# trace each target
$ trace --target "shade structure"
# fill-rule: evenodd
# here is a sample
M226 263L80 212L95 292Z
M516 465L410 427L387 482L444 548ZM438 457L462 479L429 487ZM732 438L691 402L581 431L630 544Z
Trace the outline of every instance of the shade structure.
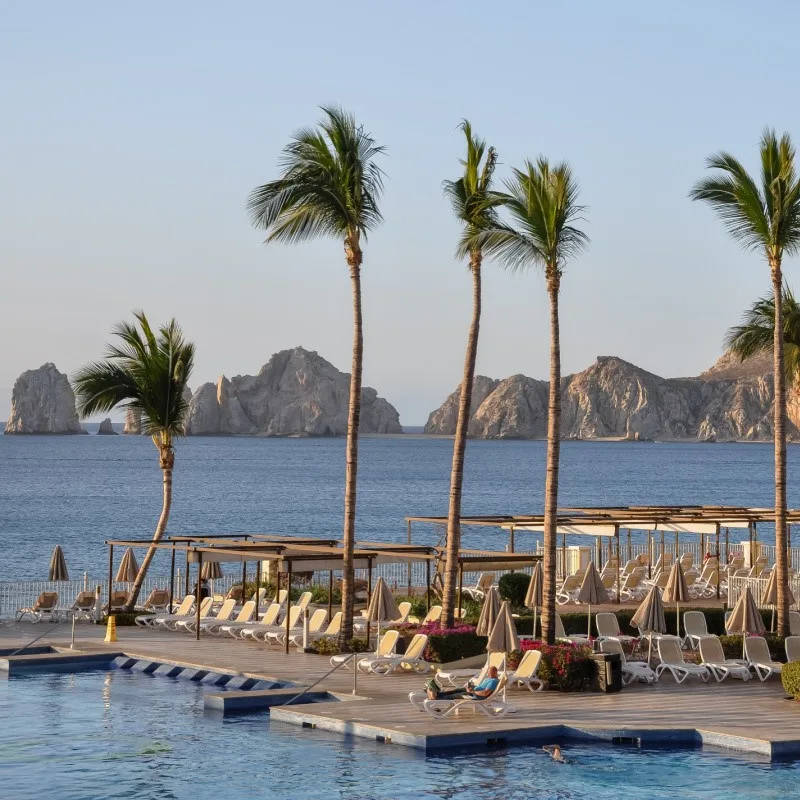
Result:
M745 587L740 595L726 624L726 632L731 633L740 633L743 637L743 658L744 656L744 639L749 634L761 635L767 630L749 587Z
M663 602L660 589L654 584L638 608L631 620L631 624L636 626L644 633L648 634L648 663L649 665L652 653L652 633L661 634L666 633L666 622Z
M536 638L536 632L538 611L543 603L543 576L542 561L537 561L530 580L524 603L525 607L532 609L534 614L532 634Z
M688 588L679 558L676 559L671 568L667 583L663 592L663 601L666 603L676 603L676 632L680 637L680 603L684 602L688 602L690 598Z
M64 555L60 545L56 545L52 554L49 568L48 581L68 581L69 577L66 563Z
M203 564L201 575L201 580L217 580L222 578L222 572L220 563L217 561L208 561Z
M495 586L492 586L486 591L481 611L476 629L476 633L481 636L489 636L493 628L500 609L500 604L499 595Z
M777 604L777 570L773 569L768 577L762 598L762 605L768 605L772 607L771 630L774 630L775 612L775 608ZM789 605L795 604L795 599L791 590L787 585L787 597Z
M125 552L121 561L114 580L118 582L133 583L136 579L139 569L139 567L133 549L129 546Z
M494 624L489 634L487 644L487 651L491 653L507 653L511 651L519 649L519 641L515 623L511 614L510 607L508 601L503 601Z
M593 561L589 563L576 599L580 603L585 603L589 605L588 614L588 626L587 635L591 635L591 606L606 602L608 601L608 595Z

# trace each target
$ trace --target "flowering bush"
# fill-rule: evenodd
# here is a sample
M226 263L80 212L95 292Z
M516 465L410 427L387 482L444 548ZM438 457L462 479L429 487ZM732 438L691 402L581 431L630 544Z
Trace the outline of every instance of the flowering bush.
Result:
M451 628L441 628L438 623L429 623L424 625L414 625L406 624L398 628L402 636L408 640L416 633L426 634L429 638L424 656L426 660L438 663L447 663L480 654L486 652L487 639L476 634L474 625L462 624L457 624Z
M584 691L594 674L595 666L590 658L591 648L584 645L565 643L551 646L535 640L524 640L521 644L521 650L510 654L509 664L513 669L517 664L526 650L538 650L542 652L542 658L537 674L544 682L548 688L564 692Z

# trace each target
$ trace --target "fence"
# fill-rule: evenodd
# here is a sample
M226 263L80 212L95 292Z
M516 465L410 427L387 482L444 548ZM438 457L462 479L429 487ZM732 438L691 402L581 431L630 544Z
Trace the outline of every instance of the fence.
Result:
M749 588L758 606L762 608L772 608L763 604L762 600L767 581L767 578L756 578L741 577L728 579L728 605L733 606L746 586ZM789 586L796 601L790 608L799 609L798 602L800 600L800 577L790 576L789 581Z

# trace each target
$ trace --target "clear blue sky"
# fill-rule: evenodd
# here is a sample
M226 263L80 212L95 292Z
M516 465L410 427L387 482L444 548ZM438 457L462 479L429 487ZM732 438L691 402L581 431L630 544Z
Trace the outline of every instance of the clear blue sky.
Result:
M156 321L175 315L199 347L194 383L257 370L274 351L302 344L349 370L351 329L349 283L339 243L322 242L294 248L264 247L243 210L250 188L275 176L278 153L294 129L317 121L319 104L334 101L350 109L388 150L384 224L366 244L364 270L365 380L398 406L405 424L419 424L459 381L470 302L469 273L452 258L457 228L441 195L441 180L456 177L463 141L455 126L464 117L500 151L501 171L539 153L570 160L581 182L592 245L565 275L562 299L563 371L583 370L598 355L616 354L664 376L697 374L717 359L724 331L768 285L767 269L758 257L741 253L709 211L686 198L709 153L725 147L755 169L756 144L767 123L800 139L800 107L795 100L797 6L778 2L766 13L753 3L721 2L655 4L499 2L312 3L7 3L0 32L2 118L0 129L0 388L9 389L19 372L51 360L67 373L101 353L112 325L140 306ZM536 273L513 277L487 262L478 371L496 377L547 374L548 322L543 279ZM790 282L798 265L786 264Z

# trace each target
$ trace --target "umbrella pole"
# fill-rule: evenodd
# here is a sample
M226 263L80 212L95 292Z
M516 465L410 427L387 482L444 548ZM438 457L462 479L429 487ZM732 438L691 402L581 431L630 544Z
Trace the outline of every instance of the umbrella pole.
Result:
M679 602L676 602L676 632L679 639L680 639L680 606Z
M533 625L533 638L536 639L537 617L538 610L538 606L534 606Z
M648 666L651 666L652 650L652 631L648 636L648 661L647 659Z
M587 638L591 638L591 603L588 604L587 625Z
M773 603L772 607L771 624L770 628L770 632L774 632L775 614L775 606Z

